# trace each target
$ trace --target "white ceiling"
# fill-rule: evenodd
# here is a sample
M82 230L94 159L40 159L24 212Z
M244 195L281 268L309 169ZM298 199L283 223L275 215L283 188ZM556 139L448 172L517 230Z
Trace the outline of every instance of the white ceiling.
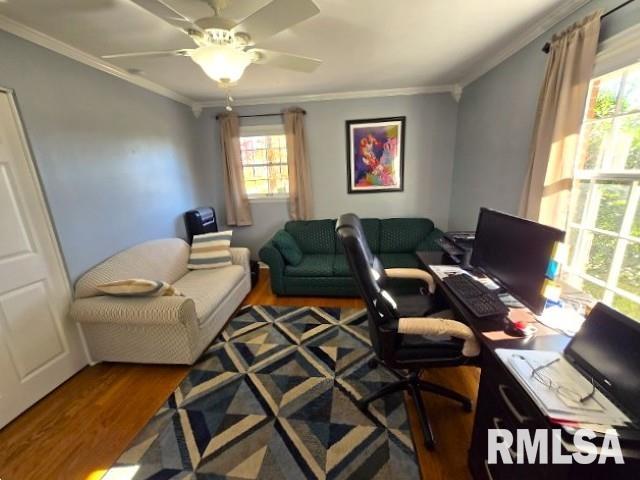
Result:
M555 22L586 1L570 0L314 0L321 13L260 43L260 47L323 59L323 64L314 73L308 74L255 65L250 65L233 93L237 99L434 86L459 85L497 56L501 55L526 34L530 40L542 23ZM0 14L96 57L114 53L185 48L194 47L189 37L129 0L0 0ZM110 60L119 68L143 70L139 75L198 103L221 99L225 95L188 57ZM239 15L244 3L259 5L270 0L232 0L226 16Z

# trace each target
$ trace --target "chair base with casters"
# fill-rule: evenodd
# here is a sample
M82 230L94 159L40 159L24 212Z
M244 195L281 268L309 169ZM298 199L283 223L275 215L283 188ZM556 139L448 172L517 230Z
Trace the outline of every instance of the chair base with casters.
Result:
M470 399L457 392L437 384L422 380L420 375L422 370L413 370L406 376L400 380L389 384L377 391L372 393L367 396L355 401L358 408L366 412L370 403L387 395L401 391L409 393L415 405L421 429L423 432L425 447L430 450L435 449L435 440L421 393L427 392L459 402L464 412L472 412L472 403ZM373 358L368 362L369 368L375 368L381 363L378 359ZM397 376L403 376L396 372Z

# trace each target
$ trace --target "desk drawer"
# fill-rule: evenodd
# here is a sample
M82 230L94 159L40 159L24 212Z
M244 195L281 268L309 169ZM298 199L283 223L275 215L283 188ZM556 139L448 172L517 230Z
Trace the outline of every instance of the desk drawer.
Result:
M640 478L638 462L626 455L624 465L616 465L610 459L605 465L593 464L588 465L570 464L516 464L517 454L514 448L509 452L515 463L488 465L488 437L487 430L494 428L506 429L516 436L516 430L520 428L532 430L537 428L550 429L555 427L547 422L539 422L536 415L526 416L524 423L519 422L524 413L527 413L521 405L517 404L520 400L513 392L503 389L503 395L491 378L483 373L480 385L471 448L469 452L469 467L475 480L600 480L623 480ZM562 452L569 453L564 447ZM504 401L504 392L508 401ZM502 461L499 454L498 461Z
M496 415L495 405L482 401L484 402L477 407L471 449L469 453L469 463L474 479L479 480L507 480L515 478L515 465L502 463L492 464L488 464L488 435L487 431L492 428L496 428L494 423L497 418L499 424L499 419ZM511 454L515 459L515 451ZM488 399L488 397L484 397L483 400Z
M484 393L488 393L497 403L503 406L506 411L505 415L516 428L544 428L547 424L547 420L538 407L519 383L510 374L501 363L496 361L488 368L483 368L481 378L481 388L483 387Z
M544 465L519 465L515 463L517 458L515 443L509 452L512 458L512 464L501 464L501 456L498 457L499 464L489 465L487 460L488 454L488 430L497 428L510 431L515 439L518 429L526 429L547 428L545 418L518 384L503 371L501 365L492 362L490 369L485 366L482 371L471 448L469 456L469 462L474 478L486 480L491 479L495 480L504 479L540 480L544 473Z

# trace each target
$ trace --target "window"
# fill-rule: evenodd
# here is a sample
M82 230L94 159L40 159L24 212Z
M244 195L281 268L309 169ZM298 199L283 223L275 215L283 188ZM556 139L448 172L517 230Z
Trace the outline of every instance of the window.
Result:
M567 241L569 248L568 278L569 282L635 319L640 319L640 62L630 66L593 79L591 83L580 139L575 169L574 184L567 228Z
M289 189L286 140L282 126L254 126L241 128L241 136L240 140L244 179L246 190L250 199L267 198L287 198Z

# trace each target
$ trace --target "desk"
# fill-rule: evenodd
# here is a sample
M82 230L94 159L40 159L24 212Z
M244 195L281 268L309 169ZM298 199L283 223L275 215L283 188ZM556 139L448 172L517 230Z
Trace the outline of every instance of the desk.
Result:
M640 447L622 444L625 465L616 465L610 460L604 465L593 464L589 465L571 464L567 465L535 464L503 464L489 465L487 461L487 430L495 428L508 429L515 435L517 429L550 429L559 427L550 422L499 359L494 351L498 348L547 350L562 352L571 338L554 331L528 338L512 337L493 339L486 336L487 332L502 332L504 326L501 320L479 319L472 314L437 276L433 275L437 285L436 294L437 301L453 310L457 317L472 329L482 346L480 362L481 371L480 384L476 406L471 447L468 454L468 462L471 473L475 479L568 479L615 478L619 480L627 478L637 478L640 470ZM446 254L434 252L416 252L426 270L430 271L429 265L449 264ZM563 452L576 451L569 438L563 437Z

